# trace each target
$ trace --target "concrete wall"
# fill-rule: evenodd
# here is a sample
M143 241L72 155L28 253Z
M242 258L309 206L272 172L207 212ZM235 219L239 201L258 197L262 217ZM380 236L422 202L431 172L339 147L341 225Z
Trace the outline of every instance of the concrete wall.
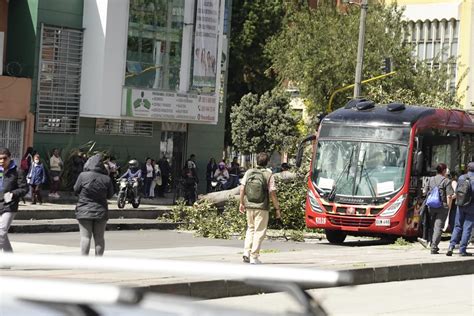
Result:
M0 75L2 75L3 69L3 64L5 63L6 57L6 44L7 34L8 12L8 5L7 0L0 0L0 33L3 33L3 44L1 48L1 50L3 54L0 54L0 63L2 64L0 67Z
M21 64L21 72L15 75L32 78L35 70L35 56L36 54L35 47L37 40L37 28L38 6L38 0L17 0L15 1L9 1L8 24L8 42L6 60L6 64L15 62Z
M33 129L34 117L29 110L31 91L31 79L4 76L0 76L0 87L3 87L0 94L0 118L10 120L19 120L24 122L24 138L23 140L24 148L33 144Z
M85 30L84 36L81 89L81 116L92 117L121 118L122 90L125 72L128 25L128 8L129 4L127 0L85 0L83 22Z

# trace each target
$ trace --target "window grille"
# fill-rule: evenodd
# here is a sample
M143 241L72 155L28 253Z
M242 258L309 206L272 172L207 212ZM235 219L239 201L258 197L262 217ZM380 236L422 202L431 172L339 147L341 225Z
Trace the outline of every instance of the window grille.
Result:
M138 136L153 137L153 123L146 121L123 120L113 119L109 119L98 118L96 121L96 126L95 133L102 135L117 135L134 136Z
M79 127L80 95L81 68L82 58L83 36L83 31L74 29L42 25L39 67L37 100L36 119L36 128L38 132L59 133L78 133Z
M19 165L22 156L23 138L23 121L0 120L0 147L4 147L9 149L15 162Z
M456 81L457 71L457 66L458 48L459 20L452 19L450 20L441 20L409 22L407 31L406 41L413 44L414 51L413 53L419 60L427 63L434 68L440 68L436 60L438 58L444 62L447 62L449 58L455 58L448 67L448 71L451 79L447 86L449 89L454 90Z

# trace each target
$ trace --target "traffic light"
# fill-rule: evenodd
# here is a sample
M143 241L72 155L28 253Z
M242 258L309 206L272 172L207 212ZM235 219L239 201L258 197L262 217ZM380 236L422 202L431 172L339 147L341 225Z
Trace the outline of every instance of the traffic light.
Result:
M391 72L392 71L392 67L391 58L385 57L384 59L383 57L382 63L381 70L386 74Z

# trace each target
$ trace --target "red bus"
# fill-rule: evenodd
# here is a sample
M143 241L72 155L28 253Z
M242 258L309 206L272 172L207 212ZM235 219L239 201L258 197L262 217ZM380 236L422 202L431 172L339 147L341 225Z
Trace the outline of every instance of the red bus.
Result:
M439 109L394 103L386 105L375 105L373 101L355 99L348 102L346 106L329 114L322 119L317 134L308 137L301 142L297 158L297 166L301 165L302 153L306 142L313 141L313 150L306 202L306 224L308 228L320 228L325 229L328 241L332 243L342 243L348 235L394 237L398 236L415 237L419 235L420 227L420 218L418 210L421 203L423 182L430 176L435 174L436 165L441 162L446 163L451 172L460 172L474 156L474 116L465 111Z

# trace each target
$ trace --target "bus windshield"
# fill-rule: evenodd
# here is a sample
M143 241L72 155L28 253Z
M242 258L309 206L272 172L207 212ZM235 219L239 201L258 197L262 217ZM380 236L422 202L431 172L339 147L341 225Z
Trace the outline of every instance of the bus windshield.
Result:
M312 180L321 191L329 192L334 189L333 193L340 196L365 197L381 197L389 195L399 190L404 183L407 155L407 145L384 142L351 140L321 139L318 142L318 147L313 162L313 169Z

